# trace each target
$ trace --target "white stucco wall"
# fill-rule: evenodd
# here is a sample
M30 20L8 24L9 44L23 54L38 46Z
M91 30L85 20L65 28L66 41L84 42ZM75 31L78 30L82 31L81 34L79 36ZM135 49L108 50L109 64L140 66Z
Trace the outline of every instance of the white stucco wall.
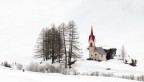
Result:
M106 55L102 55L101 60L106 61Z
M89 47L89 58L92 58L93 60L94 56L94 48L93 47Z

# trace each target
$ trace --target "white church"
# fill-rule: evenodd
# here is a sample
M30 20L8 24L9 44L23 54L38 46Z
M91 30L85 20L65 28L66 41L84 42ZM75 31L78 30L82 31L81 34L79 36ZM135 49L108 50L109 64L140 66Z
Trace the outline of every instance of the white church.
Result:
M105 51L104 51L102 47L96 47L95 44L96 40L95 39L95 35L93 34L93 30L91 27L91 34L89 36L89 41L88 39L89 45L88 49L89 51L89 58L95 60L102 61L106 61L106 55L107 55Z

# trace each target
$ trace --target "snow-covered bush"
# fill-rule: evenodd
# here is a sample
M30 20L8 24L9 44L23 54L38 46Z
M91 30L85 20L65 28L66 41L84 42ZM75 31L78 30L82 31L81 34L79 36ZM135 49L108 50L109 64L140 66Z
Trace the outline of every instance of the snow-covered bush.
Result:
M112 73L101 73L102 76L109 77L113 77L115 75Z
M40 72L41 68L38 63L33 63L33 62L28 66L27 70L30 71L36 72Z
M139 81L144 81L144 75L140 75L142 76L138 76L137 79Z
M55 66L51 65L50 66L48 69L49 69L50 73L56 73L56 69L57 69Z
M95 73L96 72L93 72L89 75L92 76L96 76Z
M62 65L58 65L60 66L56 67L57 69L56 68L56 73L62 73L62 72L64 69Z
M133 75L122 75L122 77L120 78L126 79L135 80L136 77Z
M118 78L128 79L131 80L144 81L144 75L137 76L131 75L123 75L121 76L115 76Z
M62 65L56 66L49 64L47 64L43 66L41 64L35 63L31 63L27 68L28 71L38 72L47 73L60 73L65 75L68 74L67 69L65 69Z
M73 75L80 75L80 73L78 71L74 69L73 71Z
M99 76L99 72L95 72L95 75L98 76Z
M94 72L90 73L90 76L99 76L100 75L99 72Z
M22 70L23 66L22 64L16 64L16 68L20 70Z
M115 77L120 78L127 79L131 80L144 81L144 75L139 76L129 75L119 75L119 76L112 74L114 73L108 73L100 72L96 71L98 72L84 73L79 73L77 70L73 69L68 69L64 68L64 66L60 64L61 65L55 66L56 65L47 64L42 66L41 64L35 63L31 63L28 67L28 69L26 70L36 72L51 73L59 73L65 75L81 75L92 76L96 76L111 77Z
M63 68L65 67L61 65L56 66L48 64L46 66L48 73L58 73L66 75L69 74L67 70L68 69Z

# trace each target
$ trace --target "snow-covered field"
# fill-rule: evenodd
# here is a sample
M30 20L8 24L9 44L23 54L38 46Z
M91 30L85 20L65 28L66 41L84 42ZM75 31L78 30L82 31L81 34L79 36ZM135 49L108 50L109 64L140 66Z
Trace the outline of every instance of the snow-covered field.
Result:
M74 81L79 82L93 82L91 81L96 82L94 81L99 82L135 82L137 81L123 79L110 77L106 77L94 76L79 76L69 75L53 74L43 73L27 72L28 71L24 72L16 70L11 70L7 68L5 68L1 66L0 67L0 81L3 82L59 82L57 81L64 82L76 82Z
M127 64L122 63L122 62L118 57L114 57L116 58L106 61L98 62L98 61L82 59L78 60L73 66L72 64L72 69L77 70L75 71L81 74L79 75L81 75L85 74L84 76L67 76L65 77L72 78L75 80L79 78L84 77L86 78L86 74L91 74L93 72L105 73L107 74L110 73L114 75L116 79L117 76L128 75L132 75L137 76L144 75L144 64L143 66L142 61L138 61L138 63L136 67L133 67ZM38 76L42 78L50 77L54 78L52 77L59 77L57 78L62 79L66 76L59 74L51 74L39 73L29 72L25 72L19 71L15 69L16 67L11 68L14 70L11 70L7 68L5 68L1 66L0 69L0 78L1 76L2 77L4 81L2 82L4 82L11 79L19 80L21 80L16 78L29 78L24 80L27 80L25 81L33 80L37 80L37 78L34 77L38 77ZM16 61L18 62L16 63L20 63L24 65L24 68L28 66L30 63L31 62L38 62L38 63L42 60L38 59L35 59L31 58L32 60L27 61L27 64L23 62L24 63ZM111 77L100 77L101 75L98 77L95 76L94 80L100 80L100 82L102 81L98 78L103 78L114 79ZM51 64L51 60L50 60L46 62L41 63L43 64L41 65L47 64ZM88 76L87 78L88 80L88 78L93 80L93 77ZM15 62L9 61L7 62L13 64ZM56 63L53 65L57 66L60 64L58 63ZM10 79L4 79L8 77ZM23 61L27 59L23 59L22 61ZM40 80L42 79L38 79L38 82ZM79 79L80 81L84 79ZM50 80L52 80L51 78ZM107 70L108 69L110 70ZM18 76L20 77L17 77ZM30 78L31 77L33 78ZM1 78L0 79L1 81Z
M37 82L58 81L71 81L69 82L78 81L85 81L83 82L90 81L107 82L116 82L114 81L121 82L135 82L135 81L118 78L116 78L117 76L128 75L132 75L137 76L144 75L144 67L143 60L138 60L138 63L136 67L133 67L127 64L122 63L122 61L117 57L116 57L113 59L107 61L97 62L99 61L90 60L86 60L87 57L88 59L88 52L86 52L83 54L83 58L78 60L73 66L72 64L72 69L77 70L75 71L81 74L76 76L72 75L65 75L57 74L47 73L43 73L27 72L29 71L23 72L15 69L15 67L11 68L14 70L7 69L9 68L5 68L1 66L0 67L0 81L5 82L12 82L10 81L17 82ZM1 57L0 59L0 63L6 61L11 64L18 63L22 64L24 68L28 66L31 62L35 62L40 63L41 61L41 59L35 59L32 57L24 57L15 56L11 57ZM104 77L100 75L101 76L86 76L87 73L91 73L93 72L106 73L110 73L114 74L114 77ZM45 64L51 64L51 60L50 60L46 62L41 63L44 65ZM60 64L58 63L53 64L56 66L57 66ZM111 70L106 70L109 69ZM84 74L86 75L83 75Z

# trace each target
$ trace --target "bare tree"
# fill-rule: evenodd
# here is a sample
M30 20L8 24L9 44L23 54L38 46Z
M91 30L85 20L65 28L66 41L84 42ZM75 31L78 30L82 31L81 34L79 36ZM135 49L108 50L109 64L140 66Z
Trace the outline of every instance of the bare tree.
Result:
M52 57L51 55L52 59L52 63L53 65L55 58L56 60L56 54L54 53L58 52L56 50L56 35L57 37L56 32L56 28L54 24L53 24L51 29L52 33L52 39L51 43L52 47L51 45L52 51Z
M58 45L58 58L59 58L58 62L60 63L60 61L63 55L63 54L62 50L63 52L62 45L63 47L62 38L59 30L57 37Z
M62 39L59 31L55 26L53 23L51 30L51 37L52 35L51 42L51 46L52 54L51 52L52 56L51 55L52 59L52 65L54 63L55 59L59 59L59 63L60 63L60 59L62 56L62 47L63 43L62 45Z
M43 28L39 36L38 40L37 44L38 43L36 47L37 47L36 51L37 55L35 56L43 58L44 60L45 61L49 59L52 59L52 64L54 63L56 59L57 59L60 64L60 62L64 54L65 58L64 59L65 63L65 67L66 69L68 64L70 69L71 67L71 65L78 59L76 58L80 58L81 56L79 52L80 51L78 39L79 39L76 25L74 22L75 21L71 21L67 24L69 25L65 25L63 22L57 29L54 23L50 28L51 29L47 28ZM75 60L73 61L72 62L72 57Z
M62 58L61 54L62 55L61 53L62 49L62 39L60 34L58 30L58 28L57 30L54 24L51 26L51 29L46 28L44 29L43 27L42 31L39 36L37 43L38 43L36 47L37 47L36 51L37 55L35 56L39 57L38 56L43 58L44 60L44 61L49 59L52 58L52 63L54 63L54 60L58 58L59 58L59 63L60 61L61 56Z
M124 45L122 45L121 52L121 58L124 64L124 62L126 57L126 53Z
M68 63L70 69L71 67L71 66L74 62L75 64L76 58L80 58L81 57L80 53L77 53L81 50L80 49L78 45L79 41L78 43L78 39L79 39L76 25L74 22L75 21L70 21L68 25L69 33L69 54L68 59L69 65ZM73 61L71 61L72 56L75 60Z
M43 58L44 61L45 59L45 53L46 55L45 50L45 29L43 28L38 38L36 47L36 51L37 55L34 55L39 58Z
M67 46L66 42L67 36L68 31L67 33L67 28L65 24L63 22L59 27L59 31L61 35L63 44L62 49L63 50L62 53L65 54L65 68L67 68L67 50L66 52L67 49L66 44Z
M51 34L51 30L48 28L46 28L45 37L45 46L46 50L45 48L46 56L45 55L46 59L47 60L51 58L51 41L52 37Z

